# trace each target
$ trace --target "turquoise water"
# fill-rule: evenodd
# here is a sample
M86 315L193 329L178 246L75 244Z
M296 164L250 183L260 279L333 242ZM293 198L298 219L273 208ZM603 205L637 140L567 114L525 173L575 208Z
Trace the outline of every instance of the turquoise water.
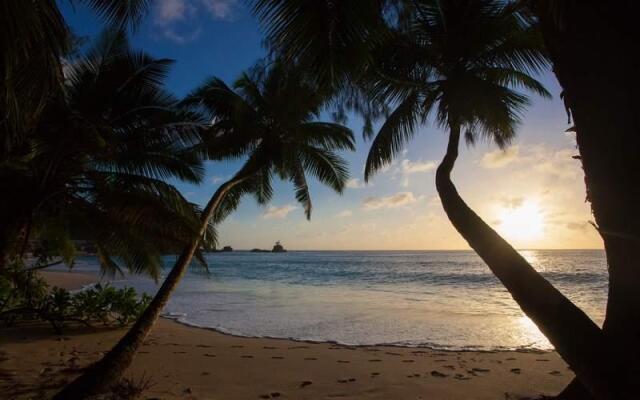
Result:
M238 335L289 338L318 341L333 341L348 344L388 344L455 349L502 349L525 348L550 349L550 345L474 252L466 251L371 252L367 251L348 252L310 251L275 254L242 252L208 254L207 259L210 269L209 276L195 270L187 274L167 308L167 313L184 323L211 328ZM599 324L603 320L607 287L606 263L603 251L545 251L533 250L521 252L542 274L582 308ZM129 277L112 283L117 286L132 286L151 293L158 287L149 278ZM78 269L95 268L95 261L84 257L79 263ZM167 256L164 264L169 268L176 258Z

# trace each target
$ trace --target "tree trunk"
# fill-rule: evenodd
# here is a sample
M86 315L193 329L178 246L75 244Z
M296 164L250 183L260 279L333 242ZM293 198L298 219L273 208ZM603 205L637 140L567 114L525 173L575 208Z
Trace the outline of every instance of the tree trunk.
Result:
M485 262L491 270L505 286L526 315L533 321L554 346L558 352L570 366L579 378L598 399L623 399L616 394L616 388L610 385L614 372L604 360L606 355L602 342L602 332L594 322L547 281L510 245L469 208L459 195L450 177L451 172L457 159L460 134L460 127L452 124L447 152L436 173L436 184L445 212L456 229Z
M635 53L640 35L640 25L636 22L639 6L637 1L612 1L582 0L578 2L563 2L540 0L534 7L558 80L564 91L565 102L572 115L576 130L576 138L585 174L587 199L591 204L596 223L603 239L608 263L609 281L609 294L603 331L614 363L620 366L620 385L628 393L638 393L640 389L640 369L634 361L640 356L637 346L640 335L640 256L637 249L640 244L640 155L640 101L638 94L640 87L640 63Z
M53 400L79 400L84 399L88 396L101 393L107 390L122 377L127 368L131 365L133 358L159 317L161 312L189 266L194 255L207 228L209 221L229 190L247 178L234 178L219 187L203 211L201 219L201 224L198 234L188 246L184 248L178 259L148 307L126 334L103 358L91 366L80 376L54 396Z

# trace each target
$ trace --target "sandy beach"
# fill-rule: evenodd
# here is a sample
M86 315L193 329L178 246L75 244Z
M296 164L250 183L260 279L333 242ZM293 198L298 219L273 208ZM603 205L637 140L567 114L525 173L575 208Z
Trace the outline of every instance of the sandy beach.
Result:
M143 397L149 399L267 399L271 398L312 399L508 399L534 398L558 393L572 378L573 374L555 352L474 352L438 351L427 348L405 348L380 346L354 347L336 345L329 343L309 343L286 340L235 337L210 330L188 327L163 318L157 325L136 358L130 372L133 378L148 377L153 384ZM64 336L55 336L47 325L35 325L0 329L0 397L8 399L45 398L100 356L114 344L124 331L75 327L67 330ZM85 277L79 277L74 273L54 273L46 279L62 279L56 283L61 287L67 276L66 287L73 288L83 284Z

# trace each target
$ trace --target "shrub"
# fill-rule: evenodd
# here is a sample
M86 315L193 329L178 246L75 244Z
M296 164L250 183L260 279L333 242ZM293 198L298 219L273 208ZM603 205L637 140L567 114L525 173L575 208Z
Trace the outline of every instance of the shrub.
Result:
M66 323L75 322L90 326L97 323L107 326L123 326L136 320L150 303L151 297L145 293L139 296L133 288L125 288L119 289L106 285L98 284L88 289L74 293L54 286L50 291L47 285L36 273L17 268L0 275L0 321L7 325L11 325L21 321L43 320L49 322L57 333L61 333Z

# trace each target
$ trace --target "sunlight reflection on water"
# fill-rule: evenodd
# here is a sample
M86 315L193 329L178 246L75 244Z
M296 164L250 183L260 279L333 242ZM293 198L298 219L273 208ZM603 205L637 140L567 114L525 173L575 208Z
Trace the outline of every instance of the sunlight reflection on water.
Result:
M522 312L506 290L474 253L465 251L441 252L291 252L283 254L261 254L242 252L212 254L207 256L211 271L210 276L194 272L187 274L167 307L167 311L181 316L181 320L195 325L211 327L239 335L280 337L312 340L330 340L350 344L369 344L390 343L406 345L428 345L441 348L467 348L486 349L530 347L549 350L550 344L537 328ZM528 250L521 254L551 282L600 324L603 319L607 285L606 266L603 251L552 251ZM152 292L157 288L149 279L135 277L119 283ZM166 263L169 267L175 257L167 257Z

